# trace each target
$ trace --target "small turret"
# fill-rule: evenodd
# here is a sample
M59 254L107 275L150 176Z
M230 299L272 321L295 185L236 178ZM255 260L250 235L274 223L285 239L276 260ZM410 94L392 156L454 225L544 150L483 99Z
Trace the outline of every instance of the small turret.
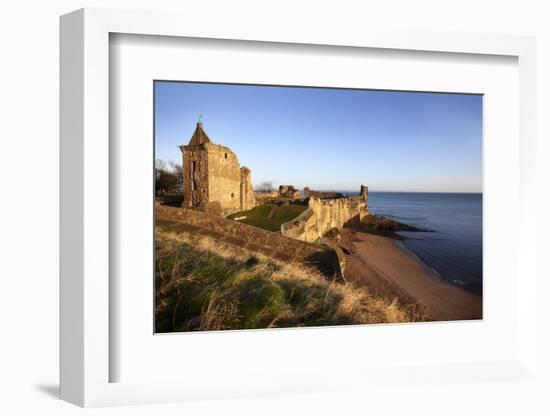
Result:
M361 185L360 192L360 196L362 196L365 203L366 205L368 202L368 186L364 185Z

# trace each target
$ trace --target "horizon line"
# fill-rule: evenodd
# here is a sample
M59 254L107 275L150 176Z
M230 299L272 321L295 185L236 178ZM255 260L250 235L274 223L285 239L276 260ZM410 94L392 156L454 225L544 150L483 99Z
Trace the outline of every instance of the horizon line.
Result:
M397 193L437 193L460 194L481 194L484 192L482 191L414 191L406 190L408 191L392 190L377 190L379 189L373 190L369 189L369 194L370 192ZM340 192L356 192L358 191L354 191L342 190ZM337 192L339 191L330 191L333 192Z
M483 191L414 191L406 190L408 191L402 190L404 191L398 190L386 190L372 189L368 188L369 193L373 192L394 193L437 193L460 194L483 194ZM330 192L353 193L359 193L359 191L355 191L342 189L336 190L338 189L318 189L320 190L315 189L315 191L322 192Z

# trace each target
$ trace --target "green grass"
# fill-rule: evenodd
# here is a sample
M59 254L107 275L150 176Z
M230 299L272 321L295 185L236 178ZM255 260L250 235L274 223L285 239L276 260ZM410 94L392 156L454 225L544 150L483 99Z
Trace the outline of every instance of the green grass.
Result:
M158 226L155 239L156 261L155 286L156 301L155 316L156 332L244 329L279 327L313 326L381 322L397 322L407 320L406 316L396 305L370 297L367 292L350 284L330 281L319 275L297 266L277 264L265 257L259 257L243 249L225 246L206 237L174 232Z
M246 216L246 219L240 220L238 221L247 224L273 232L280 232L280 225L295 218L305 211L308 207L304 205L294 204L277 206L277 205L268 203L256 207L250 210L238 212L227 217L231 219Z

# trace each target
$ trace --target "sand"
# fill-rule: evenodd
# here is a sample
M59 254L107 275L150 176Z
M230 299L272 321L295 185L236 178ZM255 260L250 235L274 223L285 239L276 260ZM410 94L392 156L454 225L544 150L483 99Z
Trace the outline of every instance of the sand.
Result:
M482 297L472 293L442 280L438 274L424 263L400 241L388 237L355 231L345 228L342 231L341 246L346 249L346 278L358 284L363 284L373 290L389 296L393 294L401 300L410 303L418 302L428 308L432 320L455 320L482 319Z

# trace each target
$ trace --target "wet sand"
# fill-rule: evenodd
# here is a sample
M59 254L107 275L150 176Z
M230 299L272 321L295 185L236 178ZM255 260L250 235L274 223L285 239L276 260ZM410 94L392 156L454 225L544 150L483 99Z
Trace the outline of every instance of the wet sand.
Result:
M405 303L411 303L418 302L429 310L430 319L437 320L451 320L482 319L482 300L481 296L466 291L459 287L450 284L442 280L436 272L425 264L411 251L404 246L402 242L388 237L355 231L345 228L341 232L341 246L346 249L346 278L358 284L364 284L371 289L390 297L394 295Z

